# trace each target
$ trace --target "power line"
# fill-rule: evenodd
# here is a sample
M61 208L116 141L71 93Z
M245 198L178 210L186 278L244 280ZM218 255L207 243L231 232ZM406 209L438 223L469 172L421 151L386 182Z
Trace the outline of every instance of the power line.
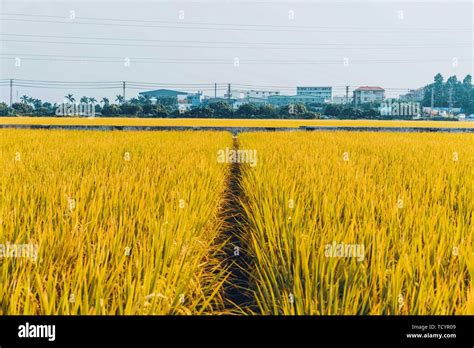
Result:
M244 61L239 64L242 65L340 65L340 62L282 62L274 61L258 62ZM58 59L36 58L25 58L26 61L37 61L60 62L80 62L103 63L123 63L123 60L104 60L82 59ZM199 64L204 65L208 64L215 65L233 65L233 63L228 61L224 62L209 61L207 62L195 62L191 61L185 62L175 62L171 60L165 61L135 61L132 63L141 64ZM352 62L357 65L364 64L409 64L420 63L416 61L407 61L385 62L381 61L377 62L372 62L369 61L365 62ZM13 59L13 57L0 57L0 59L6 60ZM447 62L445 61L434 61L432 60L428 62Z
M81 84L84 83L92 84L111 83L121 83L124 81L110 81L106 82L102 81L89 81L85 82L73 81L69 81L47 80L31 80L19 79L15 79L15 81L22 81L35 82L56 83L68 83L66 84L77 83ZM193 86L198 85L196 86L209 85L214 85L212 84L182 84L164 83L144 82L140 82L126 81L129 83L135 83L146 84L150 85L151 84L164 85L177 86L175 85L184 86ZM5 79L8 80L9 82L9 79Z
M121 88L124 81L87 81L82 82L76 81L61 81L35 80L13 79L14 85L19 86L39 88L68 88L103 89ZM228 83L214 83L188 84L184 83L180 84L172 83L144 82L132 81L125 81L128 86L137 88L144 87L161 87L186 88L214 90L216 84L220 86L228 86ZM256 90L265 88L286 89L296 89L296 85L292 86L278 85L270 85L248 84L232 83L233 86L240 90ZM413 88L397 87L384 87L384 90L389 91L407 91ZM348 87L352 88L356 88L360 86L329 86L334 89L338 89L342 90ZM6 84L12 79L2 79L0 83ZM219 88L225 91L225 87Z
M323 43L313 44L289 42L253 42L231 41L212 41L190 40L172 40L152 39L130 38L95 37L85 36L70 36L48 35L24 34L0 33L0 36L29 37L62 39L93 40L111 41L156 42L183 43L218 44L227 44L250 45L267 45L290 46L298 46L309 47L326 46L330 47L335 46L347 47L352 45L345 43ZM391 43L371 43L379 47L420 47L418 46L426 47L419 44L406 45ZM462 44L452 44L452 47L462 47L473 44L471 43L466 43Z
M26 61L53 61L76 62L118 63L125 63L125 57L78 56L56 55L42 55L5 53L7 54L0 54L0 59L6 60L20 58ZM126 58L129 63L148 64L215 64L234 65L234 58L223 59L195 58L175 58L171 57L163 58L127 57ZM239 65L268 65L272 64L283 65L342 65L342 60L285 60L263 59L239 59ZM351 60L351 64L402 64L425 63L452 63L452 58L438 59L413 59L409 60L395 59L390 59L386 60L380 59L355 59ZM471 62L471 60L458 58L458 62Z
M73 45L104 46L129 47L152 47L156 48L160 47L171 48L185 48L189 49L196 48L219 49L239 48L244 49L271 50L352 50L356 49L371 50L382 50L393 49L397 50L404 49L443 49L455 47L474 47L472 44L453 44L441 46L440 45L432 46L423 46L419 45L409 46L349 46L325 47L327 46L319 47L314 46L300 47L274 47L268 46L264 47L244 46L215 46L193 45L158 45L134 44L112 43L84 42L56 41L32 40L21 40L5 39L1 42L29 43L40 44L50 44Z
M291 29L291 26L287 29L278 29L270 28L266 29L239 27L220 27L216 26L212 27L173 26L167 25L134 25L128 24L106 23L80 22L75 19L74 20L62 21L41 20L35 19L21 19L3 18L2 21L33 22L59 24L93 25L98 26L132 27L145 28L158 28L181 29L204 30L238 31L272 32L319 32L323 33L332 32L347 33L345 32L356 33L399 33L401 29L382 29L368 28L365 30L355 28L353 29L339 29L335 28L327 29L323 28L317 29L309 29L305 30L301 29ZM404 28L405 31L414 31L418 32L424 29L416 28ZM449 31L449 29L443 30L438 30L438 28L432 28L428 31L437 32L444 32ZM456 30L472 32L472 29L465 29L465 28ZM283 28L283 26L278 26L278 28Z
M68 87L66 86L45 86L37 85L19 84L15 83L14 86L25 87L39 88L50 89L63 89ZM73 86L72 86L68 88L75 89L114 89L114 87L99 87L101 86L93 87ZM119 86L115 87L118 88L122 88Z
M95 17L84 17L78 16L73 19L68 18L67 16L49 15L14 13L0 13L0 16L6 16L48 18L65 19L69 21L60 23L77 23L76 19L94 21L105 21L135 23L156 23L176 25L187 25L191 26L195 25L233 27L269 28L277 28L294 29L294 28L311 30L318 29L341 30L348 31L363 30L372 31L376 30L397 31L434 31L438 32L455 31L472 31L472 28L467 27L465 28L461 27L457 28L449 27L404 27L391 29L376 27L363 27L351 26L341 27L319 26L284 25L258 24L232 23L189 22L185 21L176 22L176 21L152 20L115 18ZM83 23L86 24L108 24L106 23ZM207 29L217 29L215 28L206 28ZM193 30L198 28L189 28ZM282 32L287 30L278 30ZM115 23L107 23L113 25ZM239 29L231 29L235 31Z

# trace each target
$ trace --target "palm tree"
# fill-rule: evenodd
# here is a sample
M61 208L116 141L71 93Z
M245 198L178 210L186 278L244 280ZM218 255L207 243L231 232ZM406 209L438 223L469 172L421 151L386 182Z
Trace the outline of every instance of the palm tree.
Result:
M115 101L116 101L120 104L122 104L124 101L124 97L121 95L117 95Z
M97 103L97 99L95 97L91 97L87 99L89 100L89 102L93 104Z
M139 95L138 98L139 103L145 105L151 105L152 103L151 96L147 95Z
M89 102L89 98L85 96L83 96L80 100L81 103L88 103Z
M32 104L33 104L35 109L40 109L42 106L42 101L39 99L34 99L32 100Z
M19 99L23 102L21 103L28 104L29 104L30 100L30 97L26 96L28 95L24 95Z
M102 97L101 103L103 103L105 105L109 105L109 103L110 103L108 98L104 97L103 99Z
M66 98L69 102L74 103L75 101L75 99L72 94L67 94L69 95L65 96L65 100Z

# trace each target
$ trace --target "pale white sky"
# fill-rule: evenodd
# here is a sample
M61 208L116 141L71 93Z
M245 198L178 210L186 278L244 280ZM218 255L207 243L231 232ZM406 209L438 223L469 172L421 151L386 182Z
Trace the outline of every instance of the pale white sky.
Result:
M473 6L471 1L238 1L132 1L0 0L0 79L76 81L131 81L176 84L202 84L206 86L175 86L180 90L206 89L205 94L213 95L213 82L280 87L283 94L294 94L291 88L298 85L319 86L336 86L333 95L343 95L345 86L374 85L386 88L390 97L403 92L395 88L416 88L429 83L438 71L447 76L456 74L460 79L473 71L473 51L472 28ZM67 92L79 97L83 95L114 98L122 89L35 88L17 85L14 90L14 99L24 94L45 100L61 102ZM138 85L127 91L127 97L134 96L141 90L155 89ZM7 86L0 86L0 100L8 102L9 90ZM15 57L21 58L21 66L15 66ZM76 19L69 19L71 9L75 12ZM124 64L126 57L130 57L130 67ZM456 57L459 64L452 64ZM235 66L236 57L240 65Z

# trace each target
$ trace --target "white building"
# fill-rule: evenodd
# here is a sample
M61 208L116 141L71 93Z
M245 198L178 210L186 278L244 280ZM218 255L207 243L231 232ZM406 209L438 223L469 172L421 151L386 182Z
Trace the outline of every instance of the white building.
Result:
M376 102L382 102L385 98L385 90L380 87L362 86L353 91L353 99L356 105L357 104Z
M419 102L423 101L424 97L425 90L424 87L421 88L413 90L409 90L409 92L403 95L400 95L400 100L402 101Z
M270 96L276 95L280 95L280 92L278 91L264 90L250 90L244 92L246 98L267 98Z
M201 91L197 92L199 93L180 94L176 96L177 99L178 109L184 111L189 110L192 108L201 106L205 98L205 97Z
M265 99L269 97L269 96L280 95L280 91L262 90L231 90L230 95L230 99L234 99L255 98L261 99L263 98ZM223 98L229 98L229 93L225 93Z
M340 96L334 96L331 101L332 104L347 104L352 103L352 97Z
M297 88L297 96L310 96L318 99L317 102L322 103L326 102L331 101L332 97L332 87L325 87L327 86L319 87L312 87L300 86L298 87Z
M230 93L228 92L225 93L224 96L225 99L243 99L245 98L245 94L243 91L235 90L231 90Z
M235 111L236 110L242 105L251 103L257 105L257 106L267 104L269 99L265 98L253 97L246 97L244 98L236 99L232 99L231 98L230 103Z
M267 99L269 104L277 106L281 106L293 104L310 104L321 103L321 98L316 96L308 95L294 95L292 96L281 95L277 96L271 96Z

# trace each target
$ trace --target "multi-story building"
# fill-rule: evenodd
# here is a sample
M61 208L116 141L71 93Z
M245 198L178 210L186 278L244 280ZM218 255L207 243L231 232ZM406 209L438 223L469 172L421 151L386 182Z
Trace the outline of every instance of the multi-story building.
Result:
M362 86L353 91L353 100L355 104L369 103L374 102L382 102L385 98L385 90L380 87Z
M268 101L268 97L273 96L277 96L281 92L277 91L253 90L231 90L230 93L226 92L222 100L228 102L236 111L241 105L250 103L255 104L266 104Z
M144 92L140 92L139 95L144 96L149 96L153 100L158 102L162 99L166 99L170 98L175 99L177 105L179 109L183 110L188 110L194 107L197 107L201 105L204 98L203 93L200 91L196 93L191 93L173 90L163 89L148 91Z
M280 93L279 91L261 90L231 90L230 95L230 99L234 99L255 98L261 99L263 98L267 98L270 96L279 95ZM224 98L229 98L229 94L227 91L224 95Z
M311 96L314 98L319 98L317 99L319 100L315 102L323 103L331 100L332 98L332 87L305 87L301 86L297 87L297 96Z
M403 95L400 95L400 99L401 101L412 102L419 102L423 101L425 92L425 88L423 87L418 89L413 90L409 90L409 92Z
M245 92L238 90L231 90L229 94L229 92L224 93L224 99L232 99L236 100L245 98Z
M181 110L189 110L193 108L201 106L204 99L202 92L197 92L199 93L192 93L184 95L179 95L177 96L177 100L178 108Z
M139 95L144 96L148 96L156 100L164 98L178 98L178 96L187 95L189 94L186 92L179 91L166 89L159 89L157 90L141 92L140 91Z
M243 97L245 98L238 99L234 99L226 100L232 107L235 111L236 110L242 105L246 104L250 104L250 103L258 106L263 105L268 103L268 99L267 98L257 97Z
M280 92L278 91L264 90L250 90L244 92L246 98L268 98L269 96L280 95Z
M340 96L334 96L331 101L332 104L345 104L352 103L352 97Z
M276 96L271 96L267 98L269 104L277 106L282 106L292 104L308 104L321 103L321 99L319 96L307 95L295 95L291 96L280 95Z

